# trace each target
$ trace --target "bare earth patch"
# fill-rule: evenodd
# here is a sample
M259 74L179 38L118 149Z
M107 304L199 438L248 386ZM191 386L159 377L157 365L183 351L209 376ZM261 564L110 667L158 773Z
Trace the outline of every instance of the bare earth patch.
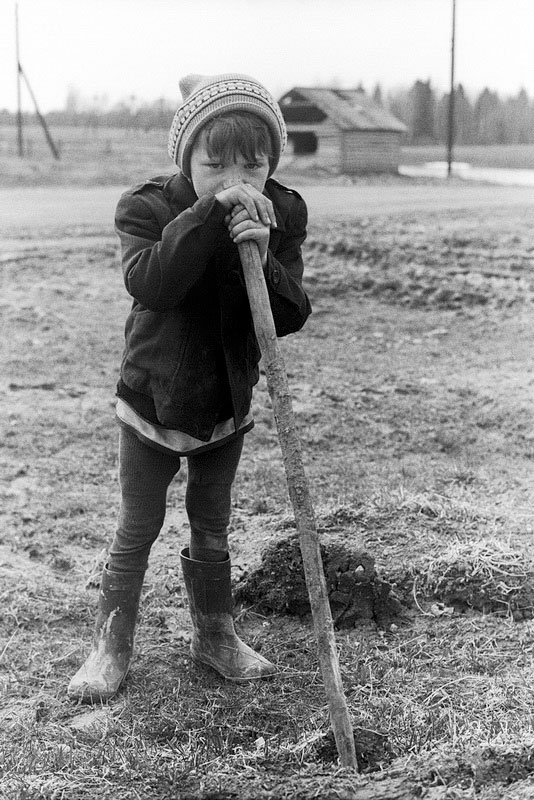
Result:
M113 232L89 226L20 235L3 244L1 256L2 367L0 385L2 523L0 541L0 796L8 798L332 798L506 798L530 798L534 790L533 681L532 489L534 449L532 353L534 349L534 240L529 212L503 210L491 214L406 216L312 225L307 246L308 284L315 311L304 331L282 343L330 581L344 685L354 725L361 772L357 775L337 767L277 438L263 378L254 397L256 427L248 440L235 489L231 536L235 583L240 590L236 621L246 639L279 665L275 679L251 686L233 686L189 662L189 622L177 555L189 536L183 510L184 474L171 487L166 527L155 546L142 605L135 661L123 692L103 708L76 707L67 702L65 686L89 644L100 570L114 526L118 502L114 392L128 302L122 284Z

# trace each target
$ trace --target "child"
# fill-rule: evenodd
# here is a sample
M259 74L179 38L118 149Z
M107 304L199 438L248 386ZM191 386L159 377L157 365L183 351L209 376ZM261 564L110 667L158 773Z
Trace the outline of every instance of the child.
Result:
M227 533L231 503L231 489L242 451L244 435L254 426L251 411L252 387L257 383L259 355L237 245L249 239L258 244L278 336L300 330L312 310L301 282L303 270L301 247L306 235L307 211L301 196L271 179L286 141L286 129L278 105L261 84L246 75L228 74L210 77L191 75L179 82L184 101L175 114L169 137L169 154L180 170L174 176L151 179L123 194L116 210L116 229L121 241L124 281L133 302L125 327L125 347L118 385L120 511L117 530L103 572L92 652L69 683L68 694L75 700L98 702L114 696L125 678L131 661L137 611L149 552L164 523L167 490L185 456L189 467L185 503L190 526L190 544L180 555L193 626L192 659L210 666L229 680L241 682L273 675L276 667L241 641L234 630Z

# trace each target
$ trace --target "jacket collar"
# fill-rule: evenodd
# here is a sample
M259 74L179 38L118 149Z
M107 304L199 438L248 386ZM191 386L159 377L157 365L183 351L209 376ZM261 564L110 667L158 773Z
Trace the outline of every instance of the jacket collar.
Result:
M169 203L174 214L177 215L194 204L198 198L190 182L181 172L177 172L169 177L165 182L163 187L163 191Z
M276 203L276 199L271 190L274 184L268 179L265 186L263 194L269 198L273 204L273 206L275 211L277 227L276 230L282 233L286 231L285 222L285 217L282 217L280 208L278 204Z

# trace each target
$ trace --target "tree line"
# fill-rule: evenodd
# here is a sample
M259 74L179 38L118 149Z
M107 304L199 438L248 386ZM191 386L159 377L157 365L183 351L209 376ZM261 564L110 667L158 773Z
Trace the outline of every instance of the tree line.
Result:
M460 83L454 91L454 139L457 144L489 145L494 144L534 144L534 102L523 88L514 96L503 98L496 92L486 88L471 98ZM83 100L77 89L69 89L64 109L49 112L45 115L49 125L73 125L83 127L113 127L149 130L169 127L176 105L167 99L159 98L152 102L139 102L134 95L108 108L105 98L95 97L90 101ZM373 99L407 125L405 142L411 144L439 144L447 142L449 121L449 93L435 91L430 81L416 80L410 88L384 92L379 84L372 92ZM0 123L15 124L17 114L4 110L0 114ZM34 116L26 113L25 118L29 120Z
M522 89L514 96L502 98L496 92L486 88L472 99L460 83L455 89L453 100L453 120L454 140L458 145L534 144L534 100L530 99L526 91ZM412 144L436 144L448 141L450 93L437 93L428 81L417 80L408 91L389 92L386 102L388 109L408 126L407 141ZM376 101L382 103L381 89L377 87L374 94Z

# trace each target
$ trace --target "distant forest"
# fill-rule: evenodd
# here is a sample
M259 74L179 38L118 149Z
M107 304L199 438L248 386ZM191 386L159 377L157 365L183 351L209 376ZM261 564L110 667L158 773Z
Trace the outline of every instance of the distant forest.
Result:
M454 91L454 139L456 143L468 145L534 144L534 102L523 88L516 96L503 98L487 87L476 96L470 97L460 83ZM68 93L64 109L48 112L45 116L51 126L70 125L88 127L114 127L143 129L168 128L176 106L167 99L160 98L151 103L141 103L132 96L108 108L104 98L96 97L88 102L73 87ZM375 101L405 123L408 129L404 141L409 144L440 144L448 141L449 93L436 92L429 81L416 80L411 88L384 92L379 84L370 93ZM6 110L0 111L0 123L15 124L16 114ZM34 115L25 112L24 117L28 122Z
M516 96L502 99L497 93L486 88L475 97L471 99L459 83L454 92L454 140L461 145L534 144L534 102L523 88ZM381 103L408 126L407 141L412 144L435 144L447 142L448 133L449 93L438 95L429 82L417 80L409 90L389 93L384 104L380 87L376 88L373 96L377 102Z

